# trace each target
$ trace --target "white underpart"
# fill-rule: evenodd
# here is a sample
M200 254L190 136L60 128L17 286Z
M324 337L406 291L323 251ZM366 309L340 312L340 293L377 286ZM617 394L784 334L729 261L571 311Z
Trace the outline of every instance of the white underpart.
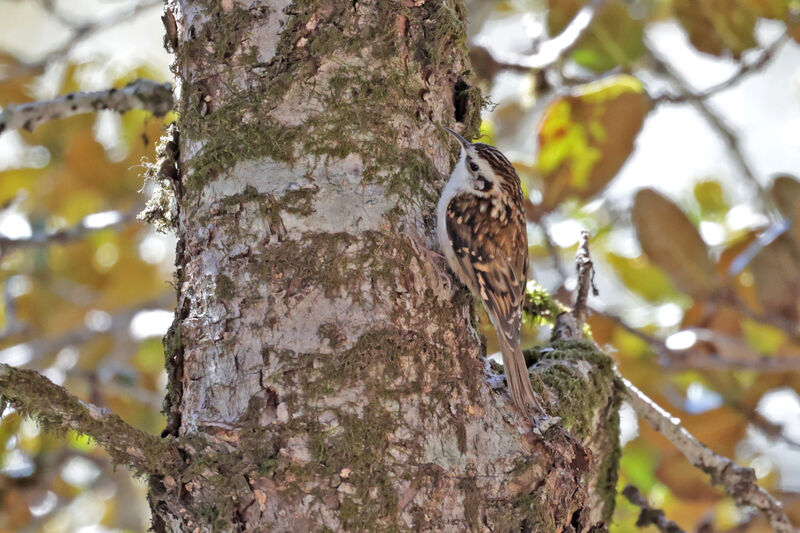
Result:
M454 168L438 202L437 211L437 235L441 249L448 263L452 268L456 263L456 259L452 243L447 233L446 224L447 208L449 203L454 197L463 192L475 192L470 183L472 178L466 166L466 150L462 147L460 153L460 157Z

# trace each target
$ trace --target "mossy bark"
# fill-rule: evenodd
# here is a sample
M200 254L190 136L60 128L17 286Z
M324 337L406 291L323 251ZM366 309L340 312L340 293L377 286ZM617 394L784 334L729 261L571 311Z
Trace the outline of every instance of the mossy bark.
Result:
M480 94L469 86L462 3L451 0L274 0L169 0L167 21L174 19L180 142L178 200L178 311L165 344L170 382L167 402L168 432L176 436L187 466L179 472L150 480L155 531L388 531L525 530L542 531L603 529L612 507L616 467L617 397L608 360L587 348L548 351L540 362L549 406L565 420L540 436L486 380L481 344L474 331L470 295L453 280L435 249L434 205L455 157L455 148L437 125L462 122L468 133L478 130Z

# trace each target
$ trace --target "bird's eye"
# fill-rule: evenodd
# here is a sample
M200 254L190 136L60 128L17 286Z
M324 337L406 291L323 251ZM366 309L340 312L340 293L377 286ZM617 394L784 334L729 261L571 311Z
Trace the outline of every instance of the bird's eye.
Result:
M470 169L474 172L476 172L479 170L479 166L474 162L470 162L469 165Z

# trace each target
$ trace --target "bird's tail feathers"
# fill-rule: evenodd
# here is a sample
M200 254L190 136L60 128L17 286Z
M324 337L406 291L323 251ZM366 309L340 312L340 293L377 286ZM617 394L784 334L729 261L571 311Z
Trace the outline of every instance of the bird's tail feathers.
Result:
M524 413L530 410L537 410L540 414L544 412L541 405L532 388L531 381L522 351L518 343L511 344L502 333L498 332L498 338L501 350L506 378L511 398L514 405Z

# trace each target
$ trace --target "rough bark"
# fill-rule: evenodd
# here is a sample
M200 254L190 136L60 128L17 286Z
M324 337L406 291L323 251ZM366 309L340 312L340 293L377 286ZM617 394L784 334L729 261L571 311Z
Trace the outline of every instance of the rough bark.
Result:
M563 420L541 434L512 409L506 395L489 387L468 293L453 280L434 250L434 203L457 152L438 125L460 122L473 133L479 122L480 94L469 86L462 5L452 0L385 1L321 0L171 0L167 6L168 45L175 48L180 139L176 193L178 209L178 310L165 343L170 384L166 407L169 433L175 436L186 465L172 474L151 476L150 495L155 531L480 530L586 531L603 528L613 507L617 460L617 391L609 359L585 345L573 343L530 354L542 379L534 381L552 412Z

